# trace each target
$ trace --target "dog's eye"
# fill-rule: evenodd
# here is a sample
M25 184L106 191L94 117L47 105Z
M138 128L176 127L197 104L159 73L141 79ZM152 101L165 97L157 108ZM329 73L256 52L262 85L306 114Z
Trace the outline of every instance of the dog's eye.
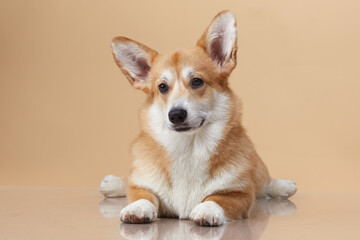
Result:
M194 89L198 88L204 85L204 81L202 79L198 78L193 78L191 82L191 87Z
M163 94L166 94L168 92L169 88L167 84L163 83L159 84L158 87L159 91Z

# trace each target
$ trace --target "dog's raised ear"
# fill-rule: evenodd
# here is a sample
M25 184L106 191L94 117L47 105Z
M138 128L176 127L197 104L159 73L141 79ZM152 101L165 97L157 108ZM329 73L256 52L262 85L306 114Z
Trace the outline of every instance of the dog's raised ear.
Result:
M202 48L223 70L227 70L231 72L236 65L237 39L236 19L233 13L229 11L222 11L216 15L197 43L197 46Z
M111 46L112 44L113 54L116 62L126 77L129 81L136 89L140 89L147 92L150 87L149 79L149 73L153 62L158 53L144 45L133 40L129 39L125 37L117 37L112 40Z

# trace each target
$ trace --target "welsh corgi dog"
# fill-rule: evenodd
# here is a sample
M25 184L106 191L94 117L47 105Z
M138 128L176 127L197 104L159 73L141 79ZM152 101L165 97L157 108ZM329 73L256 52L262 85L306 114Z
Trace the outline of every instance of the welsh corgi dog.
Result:
M131 175L128 180L127 196L130 203L120 212L120 221L128 223L146 223L155 221L159 217L175 217L181 219L189 219L198 225L207 226L220 226L233 219L239 219L248 217L255 200L262 197L287 198L293 195L297 189L294 181L281 179L272 179L265 165L255 150L241 122L241 104L230 88L228 79L237 62L237 32L235 15L229 11L221 11L212 21L196 44L194 48L174 51L166 54L162 54L138 42L125 37L115 37L112 42L113 54L115 61L132 86L146 93L147 99L140 112L141 132L132 146L133 165ZM123 195L121 188L122 182L118 177L106 176L101 184L100 190L109 198Z

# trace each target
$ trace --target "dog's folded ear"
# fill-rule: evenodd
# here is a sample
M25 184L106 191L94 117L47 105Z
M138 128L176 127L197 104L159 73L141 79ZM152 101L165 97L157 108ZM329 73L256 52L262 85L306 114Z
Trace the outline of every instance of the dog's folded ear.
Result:
M129 39L125 37L117 37L112 40L111 46L112 44L113 54L116 62L124 74L130 82L136 89L140 89L147 92L150 87L149 78L149 73L153 62L158 53L144 45L133 40Z
M222 70L227 70L231 72L236 65L237 39L236 19L233 13L229 11L222 11L214 18L197 43L197 46L201 48L220 66Z

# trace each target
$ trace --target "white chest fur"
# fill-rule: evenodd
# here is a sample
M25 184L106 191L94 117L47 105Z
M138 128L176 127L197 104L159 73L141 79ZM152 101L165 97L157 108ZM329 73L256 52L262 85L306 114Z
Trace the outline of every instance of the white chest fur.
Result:
M171 189L165 194L164 199L168 208L173 210L180 218L188 218L189 215L193 208L205 198L207 194L205 190L208 185L210 180L209 175L209 169L210 165L209 160L218 143L222 136L221 129L207 129L215 127L210 125L211 126L204 126L203 132L214 131L214 134L211 139L207 139L209 136L200 131L195 135L188 135L177 137L176 148L172 146L174 142L168 141L165 143L165 147L169 152L171 160L170 174L171 182Z

